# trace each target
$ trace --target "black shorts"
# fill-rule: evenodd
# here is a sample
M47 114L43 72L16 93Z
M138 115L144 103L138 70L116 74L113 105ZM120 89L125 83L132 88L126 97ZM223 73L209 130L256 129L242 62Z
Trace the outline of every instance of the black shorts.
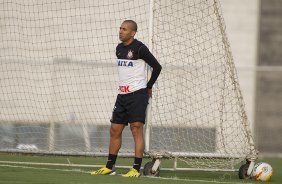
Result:
M118 94L117 97L115 105L113 111L111 121L112 123L123 124L128 125L128 123L137 122L141 122L145 123L146 113L149 97L147 93L147 89L145 88L144 88L128 94Z

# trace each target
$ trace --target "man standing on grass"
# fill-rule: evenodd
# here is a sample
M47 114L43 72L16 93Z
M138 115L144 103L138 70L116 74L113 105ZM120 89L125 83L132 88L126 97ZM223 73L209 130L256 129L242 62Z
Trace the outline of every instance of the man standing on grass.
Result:
M144 128L147 107L149 98L152 97L152 87L161 72L161 66L145 45L141 42L134 38L137 31L137 24L132 20L126 20L120 25L119 38L122 43L118 44L116 48L117 63L119 80L119 91L113 111L111 122L109 151L108 160L106 166L101 168L98 170L91 173L91 175L100 175L115 174L115 165L118 153L121 147L123 130L129 123L135 144L135 155L133 167L127 173L121 176L128 177L140 177L140 171L144 149L143 126ZM147 83L146 64L153 68L152 74L150 79Z

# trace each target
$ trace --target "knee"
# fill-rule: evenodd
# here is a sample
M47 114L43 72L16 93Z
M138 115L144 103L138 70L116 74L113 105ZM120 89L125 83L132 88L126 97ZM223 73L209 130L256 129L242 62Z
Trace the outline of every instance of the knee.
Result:
M130 128L133 135L136 135L144 133L143 132L143 127L141 126L134 126L136 125L130 127Z
M115 134L115 130L112 128L110 128L110 135L112 138Z
M110 130L110 136L113 137L117 137L121 136L121 130L117 128L113 127L111 127Z

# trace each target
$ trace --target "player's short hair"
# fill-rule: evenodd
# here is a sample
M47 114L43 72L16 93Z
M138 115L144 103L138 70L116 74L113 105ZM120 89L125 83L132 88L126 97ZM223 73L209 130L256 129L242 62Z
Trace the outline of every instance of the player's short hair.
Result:
M122 22L125 23L130 23L132 26L133 31L137 32L138 27L136 22L132 20L126 20Z

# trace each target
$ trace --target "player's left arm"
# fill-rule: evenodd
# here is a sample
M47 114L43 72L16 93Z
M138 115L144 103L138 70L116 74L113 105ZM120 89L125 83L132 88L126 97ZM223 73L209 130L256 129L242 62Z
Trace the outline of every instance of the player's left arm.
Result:
M150 78L147 84L148 94L151 98L152 96L152 88L158 77L161 71L162 67L157 60L149 50L146 46L142 46L139 51L140 60L141 59L143 59L153 70Z

